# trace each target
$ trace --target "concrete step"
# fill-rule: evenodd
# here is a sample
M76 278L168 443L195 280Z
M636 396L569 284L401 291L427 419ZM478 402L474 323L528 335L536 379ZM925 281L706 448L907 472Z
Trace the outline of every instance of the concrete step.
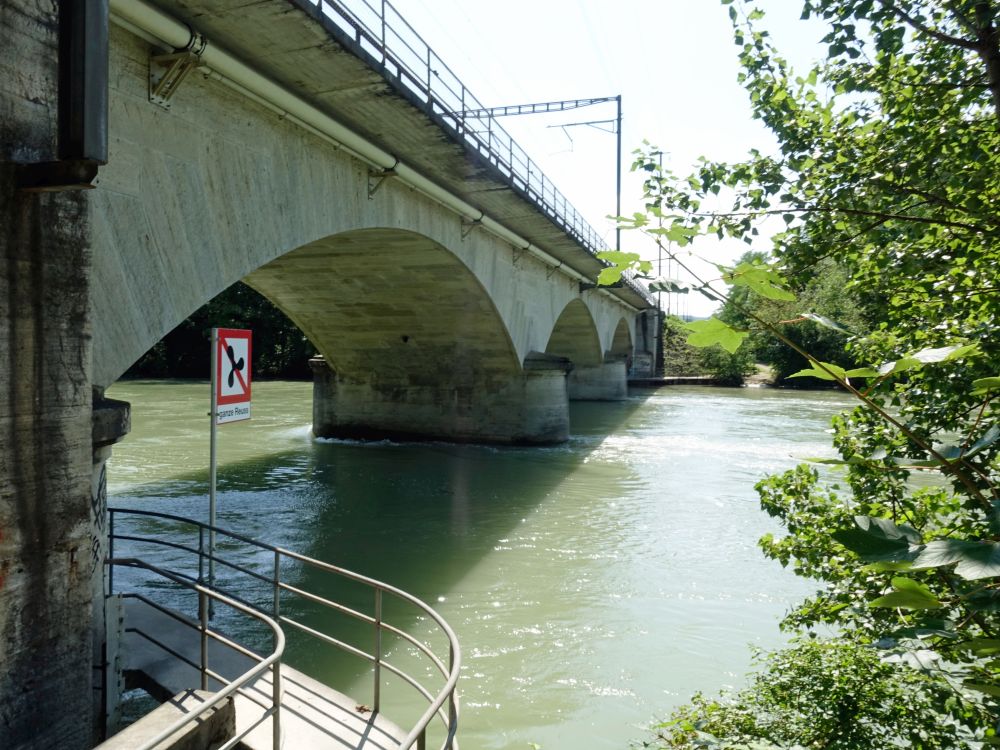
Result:
M282 691L281 731L283 748L287 750L385 750L399 747L406 733L382 715L368 710L357 701L282 663L281 669ZM125 634L123 646L126 680L128 687L141 687L161 701L200 684L200 672L149 640L153 639L197 664L200 657L200 641L196 622L188 618L180 622L142 600L125 599ZM256 680L247 691L236 696L235 703L237 734L257 720L271 701L271 677L269 671ZM233 679L247 671L257 662L224 644L209 640L208 663L211 669L228 679ZM272 723L268 718L241 742L249 750L272 750ZM216 691L222 687L218 681L210 678L208 688Z
M153 739L183 716L199 712L212 696L211 692L196 690L184 690L93 749L96 750L134 750ZM227 740L235 736L236 721L233 700L227 700L207 711L202 716L173 733L155 746L157 750L203 750L220 746Z

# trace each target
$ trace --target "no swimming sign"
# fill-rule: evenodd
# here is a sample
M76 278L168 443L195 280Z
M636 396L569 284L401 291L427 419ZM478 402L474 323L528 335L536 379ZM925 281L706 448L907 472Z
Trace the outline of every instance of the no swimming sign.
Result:
M251 415L251 330L218 328L215 332L215 360L214 385L216 397L215 424L221 424L250 419Z

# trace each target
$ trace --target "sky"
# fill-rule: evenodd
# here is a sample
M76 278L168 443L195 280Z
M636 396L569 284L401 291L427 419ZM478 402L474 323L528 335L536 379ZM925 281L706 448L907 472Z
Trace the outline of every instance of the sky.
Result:
M485 106L494 106L622 95L623 174L622 211L627 215L641 208L641 178L629 172L632 151L647 140L664 152L664 165L684 175L700 154L714 159L737 160L752 146L771 153L776 142L759 122L752 119L746 95L737 83L738 63L727 7L714 0L478 0L393 0L394 6ZM604 217L614 213L616 138L594 127L557 127L567 123L615 118L614 103L550 115L506 117L501 124L613 248L614 224ZM803 69L822 54L819 27L800 21L800 0L760 0L767 14L765 23L783 54ZM709 256L716 262L730 262L747 248L741 243L700 240L693 248L696 255ZM664 296L664 306L674 311L706 316L713 306L706 298L674 295L671 301ZM622 249L640 252L645 257L656 261L657 249L628 231L622 237ZM681 275L663 260L662 275Z

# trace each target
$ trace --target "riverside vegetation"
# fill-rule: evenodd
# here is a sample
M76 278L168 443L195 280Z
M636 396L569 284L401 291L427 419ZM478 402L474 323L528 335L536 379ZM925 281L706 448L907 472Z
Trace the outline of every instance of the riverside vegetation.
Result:
M761 671L741 690L713 698L699 695L654 729L641 746L652 748L867 748L972 748L999 745L1000 651L1000 489L998 485L1000 342L997 336L1000 215L1000 2L984 0L807 0L802 15L826 24L826 57L812 69L796 74L770 41L764 14L752 1L724 0L733 21L743 83L757 116L774 132L780 148L773 156L753 151L739 164L701 160L692 174L678 176L659 167L653 146L637 152L634 168L646 172L646 210L619 222L658 240L682 268L693 240L702 235L741 238L757 253L692 284L658 278L652 289L704 294L723 303L719 315L685 325L692 345L717 345L732 355L762 330L803 363L785 376L834 382L858 399L858 408L833 420L833 442L841 458L806 464L757 484L762 508L782 523L785 535L760 539L763 553L818 583L817 592L787 614L782 626L798 636L788 648L760 656ZM839 275L859 314L849 321L813 307L816 269ZM649 272L636 253L607 253L606 284L628 269ZM768 248L758 248L764 221L784 222Z

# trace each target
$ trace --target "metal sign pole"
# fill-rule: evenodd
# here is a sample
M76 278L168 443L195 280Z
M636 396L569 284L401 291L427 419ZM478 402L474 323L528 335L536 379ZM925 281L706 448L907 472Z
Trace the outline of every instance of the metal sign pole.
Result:
M216 454L217 420L218 405L217 400L217 383L219 363L218 358L219 333L217 328L213 328L211 338L211 386L210 439L210 476L209 499L209 557L209 587L214 588L215 527L216 523L216 477L217 459ZM211 615L211 599L210 601L210 617Z

